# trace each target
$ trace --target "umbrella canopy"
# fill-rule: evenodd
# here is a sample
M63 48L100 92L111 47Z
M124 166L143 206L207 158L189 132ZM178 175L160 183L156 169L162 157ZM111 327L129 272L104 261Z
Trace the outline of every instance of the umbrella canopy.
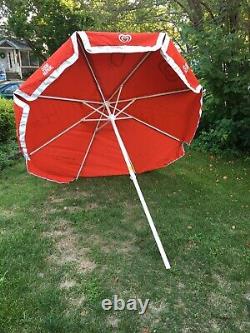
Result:
M135 174L163 167L184 155L183 144L191 142L197 128L201 112L202 96L201 86L188 65L166 33L137 33L130 34L94 32L75 32L16 92L14 97L17 132L20 147L27 163L27 170L34 175L50 180L65 183L81 177L107 176L129 174L134 183L148 220L151 218L137 182ZM153 232L154 225L152 220L151 227Z

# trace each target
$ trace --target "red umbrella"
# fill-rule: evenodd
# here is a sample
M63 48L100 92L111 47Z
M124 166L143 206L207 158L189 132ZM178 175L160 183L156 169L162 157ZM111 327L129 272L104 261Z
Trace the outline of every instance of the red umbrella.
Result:
M27 163L27 172L46 179L62 183L67 183L81 177L107 176L129 174L134 184L166 267L171 268L136 178L136 174L166 166L184 155L183 144L191 142L197 128L201 112L202 98L201 86L188 65L166 33L131 33L75 32L16 92L14 97L17 132L20 147Z

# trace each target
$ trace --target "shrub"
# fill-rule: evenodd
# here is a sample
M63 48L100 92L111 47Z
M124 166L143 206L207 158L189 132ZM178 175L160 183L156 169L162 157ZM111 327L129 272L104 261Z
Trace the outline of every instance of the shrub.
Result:
M195 45L191 53L192 59L195 59L192 65L206 91L204 98L203 112L198 134L202 137L197 139L203 144L205 150L210 150L230 149L245 152L250 151L250 137L249 133L250 129L249 94L250 90L249 79L250 64L248 60L249 54L249 48L246 36L240 31L230 32L221 26L217 26L209 23L204 24L204 30L198 31L190 28L186 28L186 39L191 41L191 45Z
M9 140L7 143L1 144L0 149L0 170L12 164L14 160L20 157L18 146L18 145L15 139L11 139L13 140Z
M0 146L10 140L15 138L15 124L13 108L13 101L8 100L0 98Z
M8 100L0 98L0 170L9 165L19 156L18 146L17 144L15 132L15 124L13 108L13 101Z
M196 147L200 150L211 151L209 152L218 153L223 151L228 152L229 150L234 151L236 147L232 147L231 145L233 133L233 121L229 119L224 119L215 122L214 127L209 129L205 130L204 129L200 131L198 136L194 142L194 147Z

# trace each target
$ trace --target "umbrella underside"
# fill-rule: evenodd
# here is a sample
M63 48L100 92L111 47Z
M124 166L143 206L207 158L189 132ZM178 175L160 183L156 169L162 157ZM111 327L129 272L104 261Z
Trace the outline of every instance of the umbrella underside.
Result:
M58 78L34 101L28 103L31 109L29 120L30 125L26 130L26 142L29 152L28 168L30 172L49 179L51 174L54 180L67 182L79 177L128 174L127 168L110 121L110 116L114 117L120 133L133 164L134 170L138 173L162 167L184 155L183 142L191 142L199 114L200 102L197 94L187 88L183 82L161 56L160 51L130 54L88 54L81 46L78 60Z

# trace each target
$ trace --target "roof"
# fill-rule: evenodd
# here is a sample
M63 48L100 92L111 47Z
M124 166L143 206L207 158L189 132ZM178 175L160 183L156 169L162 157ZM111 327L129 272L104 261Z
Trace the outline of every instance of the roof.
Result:
M3 38L5 39L0 39L0 48L3 47L10 47L15 49L26 50L31 50L31 49L26 42L22 40L18 40L11 38Z

